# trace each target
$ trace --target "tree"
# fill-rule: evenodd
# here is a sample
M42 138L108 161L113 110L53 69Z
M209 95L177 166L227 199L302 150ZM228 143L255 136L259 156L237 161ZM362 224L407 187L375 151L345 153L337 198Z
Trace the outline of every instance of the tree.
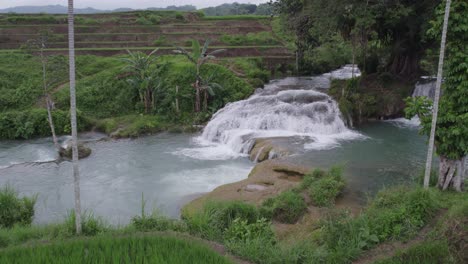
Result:
M72 141L72 157L74 185L75 207L75 218L76 232L78 235L81 234L82 229L81 224L81 212L80 189L79 165L78 164L78 149L77 126L76 101L75 80L75 60L74 37L74 5L73 0L68 0L68 31L69 53L69 67L70 89L70 109L71 119Z
M148 55L141 52L132 53L131 51L127 51L130 57L122 59L128 64L125 68L132 75L127 81L138 91L141 101L144 105L145 109L145 113L148 113L155 108L156 93L161 86L160 73L163 67L160 65L155 65L155 63L158 58L155 54L158 50L156 49Z
M213 89L220 85L211 82L212 77L204 80L201 75L201 67L207 62L211 59L215 59L215 55L225 51L225 49L220 49L212 51L208 53L209 45L211 41L209 39L205 41L203 48L200 48L200 43L196 40L192 41L192 53L188 52L188 51L181 47L177 47L177 50L174 50L175 53L185 55L196 67L196 79L193 85L195 92L195 112L201 112L201 92L204 96L204 105L203 107L205 111L207 110L208 98L208 94L213 94Z
M447 0L446 3L445 11L443 28L441 40L440 53L439 58L437 79L436 84L436 88L433 107L432 116L431 127L427 157L425 172L424 181L424 186L426 189L429 187L429 183L432 166L433 151L438 113L440 94L442 80L444 59L445 53L446 43L447 29L449 17L451 1Z
M55 128L52 115L52 112L54 108L54 103L52 99L51 93L51 89L56 86L63 81L63 76L65 76L66 63L62 56L55 56L53 57L45 55L44 51L47 47L49 40L50 36L48 31L40 32L40 36L36 39L29 40L27 44L27 48L38 52L42 68L42 83L47 112L48 114L48 122L50 127L53 140L55 146L58 152L60 152L62 148L58 142L58 139L55 132Z
M465 164L468 153L468 64L468 55L466 51L466 43L468 43L468 17L464 14L468 13L468 4L464 1L455 1L450 5L450 0L446 4L446 12L441 8L437 9L437 19L432 22L432 27L429 32L431 36L441 36L440 32L446 27L447 40L446 44L447 58L445 59L443 93L440 99L440 111L437 111L437 102L434 102L434 111L432 112L430 103L421 99L410 99L406 112L408 116L417 114L421 120L422 127L421 132L429 136L434 131L430 144L433 143L440 158L438 187L443 190L450 188L461 192L464 188ZM438 81L442 80L441 69L441 61L439 65ZM445 41L442 33L442 47ZM437 119L432 117L438 113ZM441 54L440 60L443 60L443 54ZM431 158L430 153L430 149L427 156ZM427 185L427 175L424 183ZM450 11L450 20L447 19ZM432 126L435 122L436 127Z

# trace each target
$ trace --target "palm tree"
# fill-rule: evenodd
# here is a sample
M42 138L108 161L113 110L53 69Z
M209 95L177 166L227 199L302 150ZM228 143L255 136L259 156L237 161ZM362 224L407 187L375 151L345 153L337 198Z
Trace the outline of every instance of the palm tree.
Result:
M196 67L196 78L195 82L193 86L195 90L195 112L201 112L201 94L203 91L204 97L204 108L205 112L207 109L208 93L212 93L212 88L217 85L208 83L202 79L201 72L201 68L209 59L214 59L216 54L220 53L225 51L225 49L220 49L207 53L211 40L207 39L202 49L200 49L200 45L198 40L192 40L192 53L188 52L188 51L181 47L177 47L177 50L174 50L175 53L185 55Z
M128 49L129 58L121 59L127 63L125 70L129 71L132 75L127 81L138 90L141 102L144 104L145 109L145 113L149 113L151 109L155 109L155 97L157 90L161 87L160 72L163 68L163 66L159 67L159 64L156 68L154 64L158 58L155 54L158 50L157 48L148 55L147 54L140 52L131 53Z
M441 40L441 45L439 58L437 79L436 84L436 88L434 102L433 107L432 120L428 151L425 171L424 184L424 188L429 188L429 183L431 171L434 148L435 135L437 120L439 104L441 86L443 71L444 58L445 54L446 40L448 24L449 16L450 12L451 0L446 0L444 20L442 35Z
M70 106L72 138L72 156L74 185L75 205L75 217L76 233L81 235L81 212L79 176L78 155L77 122L76 108L75 75L75 60L74 37L74 5L73 0L68 0L68 31L69 53L69 66L70 88Z

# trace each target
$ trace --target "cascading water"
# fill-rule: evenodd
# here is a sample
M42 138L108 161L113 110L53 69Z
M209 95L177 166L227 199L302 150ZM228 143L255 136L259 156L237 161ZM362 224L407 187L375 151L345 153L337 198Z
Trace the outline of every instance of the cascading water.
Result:
M415 88L412 95L413 98L418 97L426 97L432 100L435 96L436 80L432 77L423 76L420 81L415 84ZM420 120L416 115L410 119L402 118L393 119L389 121L397 125L398 126L418 128L420 125Z
M271 82L262 89L258 89L256 93L248 99L228 104L214 115L212 119L205 128L201 136L196 139L202 147L198 149L185 149L178 152L186 155L202 159L221 159L239 156L239 154L248 154L257 138L298 136L307 138L309 142L304 147L312 149L325 149L335 147L341 140L361 138L360 134L347 128L341 117L340 111L336 102L328 95L317 90L329 88L328 83L322 80L334 78L332 74L309 78L287 78ZM220 155L221 151L225 155Z
M432 100L435 96L436 81L431 78L425 78L417 83L416 82L415 88L413 92L412 97L419 97L424 96Z

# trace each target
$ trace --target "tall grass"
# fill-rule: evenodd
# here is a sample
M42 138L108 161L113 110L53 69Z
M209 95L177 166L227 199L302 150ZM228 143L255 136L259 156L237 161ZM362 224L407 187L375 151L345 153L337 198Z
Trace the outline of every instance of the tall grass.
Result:
M128 237L103 236L90 239L82 239L33 247L19 247L3 250L0 255L0 263L67 263L71 264L76 263L164 263L179 264L194 263L206 264L231 263L231 262L203 245L194 241L189 241L171 237L152 236Z
M0 191L0 228L10 228L16 225L22 225L20 226L30 225L33 219L34 215L34 207L38 196L26 197L20 197L17 191L10 186L6 184Z

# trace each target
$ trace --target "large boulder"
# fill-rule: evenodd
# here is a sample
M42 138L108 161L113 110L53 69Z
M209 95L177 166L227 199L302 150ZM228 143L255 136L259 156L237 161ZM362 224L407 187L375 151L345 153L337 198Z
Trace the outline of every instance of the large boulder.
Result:
M83 144L79 143L78 146L78 155L79 159L83 159L88 157L91 155L92 151L91 149ZM61 148L59 152L61 158L69 160L73 159L72 158L72 149L71 144L68 144L65 148Z
M211 200L218 201L227 201L238 200L257 205L259 205L265 200L275 196L298 185L305 174L311 170L311 168L295 165L289 162L281 160L268 160L256 165L249 175L247 179L237 182L220 186L211 192L203 195L187 204L182 209L183 216L190 216L195 212L201 210L203 206L206 202Z
M312 139L309 137L302 137L296 136L294 137L279 137L259 138L255 139L254 143L249 153L249 157L251 161L258 162L262 162L269 159L274 159L283 157L300 152L304 149L302 147L304 143L312 142Z

